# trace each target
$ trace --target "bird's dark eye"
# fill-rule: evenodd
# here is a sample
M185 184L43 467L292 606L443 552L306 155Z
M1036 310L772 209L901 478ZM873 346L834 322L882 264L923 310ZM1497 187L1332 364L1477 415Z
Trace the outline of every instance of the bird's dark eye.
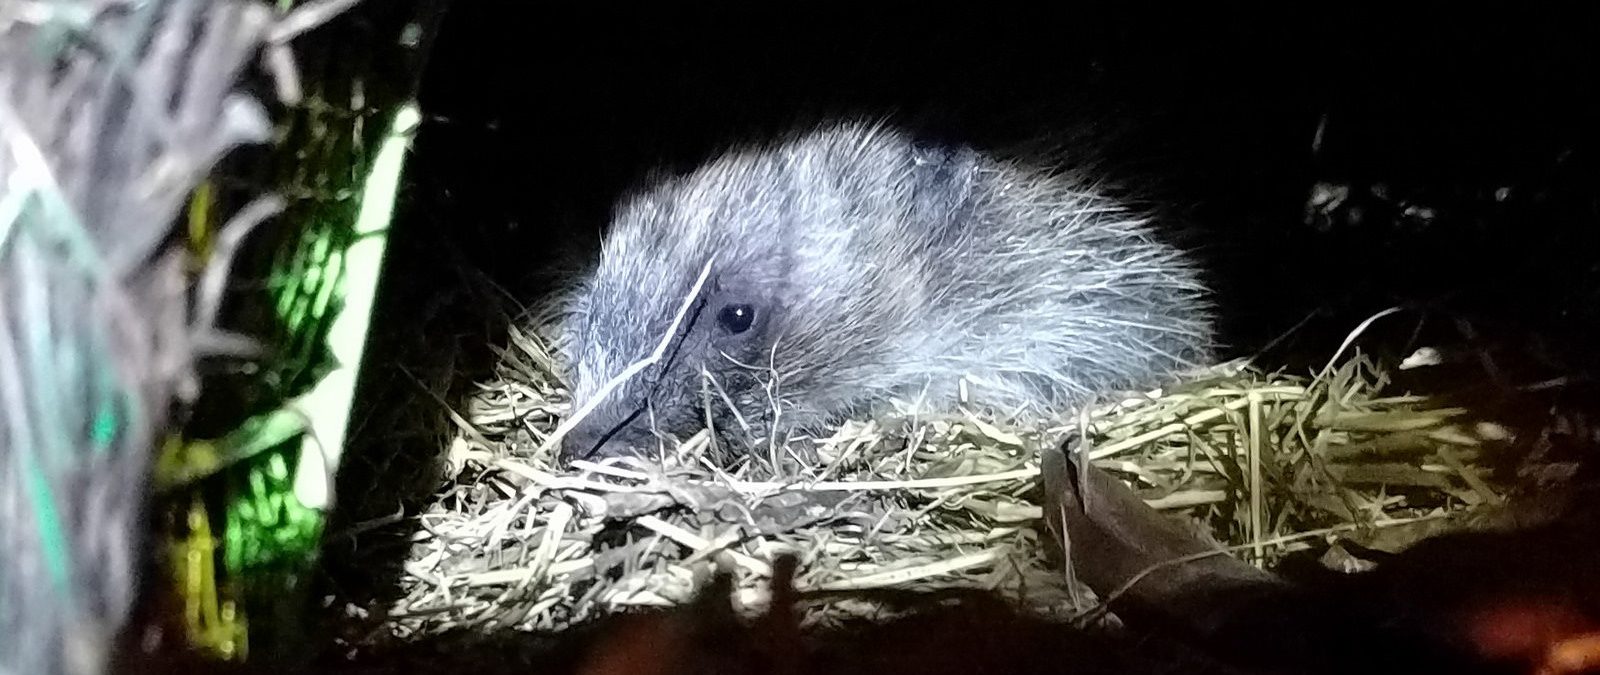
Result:
M750 329L755 318L755 310L751 305L743 304L733 304L722 307L718 315L718 322L727 331L734 334L742 333Z

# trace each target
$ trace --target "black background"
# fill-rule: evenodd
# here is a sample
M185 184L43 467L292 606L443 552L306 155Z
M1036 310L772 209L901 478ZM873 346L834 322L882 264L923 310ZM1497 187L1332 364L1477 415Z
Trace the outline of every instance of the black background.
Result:
M423 84L423 105L433 119L416 140L407 226L448 240L471 263L526 300L539 290L530 280L551 251L600 226L617 194L655 165L688 166L723 145L833 113L936 119L939 132L976 145L1078 128L1131 129L1113 151L1171 206L1185 209L1206 231L1208 262L1230 319L1227 339L1237 353L1249 353L1320 307L1340 312L1327 326L1341 335L1362 318L1394 302L1439 300L1570 326L1574 309L1566 298L1585 278L1597 243L1594 233L1596 34L1593 10L1531 3L1498 7L1396 2L1394 7L1329 4L1131 3L970 4L961 10L889 4L660 3L552 11L546 3L474 1L452 5ZM1407 235L1377 219L1322 235L1302 224L1304 199L1314 180L1386 184L1439 214L1425 232ZM1489 209L1483 196L1508 185L1518 202ZM1312 155L1312 140L1320 120L1327 119L1321 153Z

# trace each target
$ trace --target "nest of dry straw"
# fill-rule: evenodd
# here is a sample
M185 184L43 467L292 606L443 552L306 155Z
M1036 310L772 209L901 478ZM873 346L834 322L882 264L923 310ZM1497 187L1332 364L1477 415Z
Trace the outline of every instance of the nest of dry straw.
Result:
M495 377L479 384L466 409L452 412L448 484L421 522L402 580L404 595L385 612L389 632L402 640L460 628L560 631L611 612L684 603L717 567L733 570L739 590L733 602L751 613L765 604L763 585L775 553L798 555L801 591L984 589L1011 595L1042 613L1060 615L1089 609L1083 596L1048 561L1036 483L1039 447L1082 430L1093 461L1127 480L1151 505L1182 518L1261 565L1327 534L1409 541L1474 506L1500 500L1500 491L1473 464L1506 433L1426 397L1390 393L1385 367L1359 354L1335 359L1316 377L1261 372L1240 361L1189 374L1172 389L1129 394L1044 430L1005 429L968 414L956 419L923 419L910 411L845 422L820 443L821 461L783 480L753 480L764 474L757 458L730 472L707 460L710 438L705 431L671 448L664 462L556 467L548 437L569 409L561 362L538 332L512 332ZM872 615L884 608L847 594L808 609L808 624Z

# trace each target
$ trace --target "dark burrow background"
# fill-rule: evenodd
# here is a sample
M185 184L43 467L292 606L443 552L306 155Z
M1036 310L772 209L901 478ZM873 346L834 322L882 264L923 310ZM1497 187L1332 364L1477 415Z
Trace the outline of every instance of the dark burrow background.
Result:
M1321 366L1358 322L1392 305L1408 308L1373 325L1361 347L1393 357L1425 344L1458 344L1470 355L1493 354L1506 380L1485 384L1479 358L1452 372L1475 405L1525 409L1534 425L1555 406L1584 409L1590 397L1579 383L1533 400L1506 387L1563 375L1578 383L1594 362L1593 337L1600 326L1600 168L1596 155L1597 10L1416 4L1405 14L1328 4L1277 3L1275 10L1218 4L1058 3L1044 10L987 5L951 9L733 3L658 3L552 11L548 2L461 0L450 7L422 86L426 122L416 138L380 303L354 443L340 482L341 508L326 550L329 588L357 603L388 594L405 545L400 524L345 537L341 529L421 505L436 488L445 402L453 404L487 371L507 318L537 298L560 256L589 250L616 196L656 165L687 168L720 147L827 115L890 115L938 137L993 148L1034 136L1072 134L1104 146L1124 175L1196 225L1223 312L1229 355L1261 354L1259 364L1302 372ZM1343 200L1308 212L1307 204L1320 182Z

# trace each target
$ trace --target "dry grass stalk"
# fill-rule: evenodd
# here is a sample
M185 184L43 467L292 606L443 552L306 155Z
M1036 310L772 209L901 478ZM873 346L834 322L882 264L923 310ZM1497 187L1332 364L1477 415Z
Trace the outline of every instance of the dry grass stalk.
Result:
M1030 493L1039 469L1035 448L1085 429L1094 461L1126 478L1153 506L1187 517L1234 551L1264 564L1311 539L1429 523L1499 497L1472 465L1503 433L1470 423L1464 410L1435 406L1429 398L1389 393L1384 368L1360 355L1337 359L1316 378L1262 373L1239 361L1192 373L1168 390L1129 394L1046 430L1005 428L969 414L959 419L922 419L908 403L895 414L844 422L817 443L819 461L781 481L755 456L729 468L713 462L712 436L705 432L668 446L662 462L575 463L568 471L555 468L553 431L569 412L556 353L538 333L513 331L496 375L453 418L458 426L449 451L454 483L422 519L402 598L392 610L390 628L401 639L460 627L558 631L609 612L685 602L718 565L736 571L741 606L756 612L766 601L760 586L775 552L800 555L799 590L984 588L1017 595L1043 613L1077 613L1081 596L1044 562L1038 506ZM842 599L813 607L806 620L815 623L882 610L866 600Z

